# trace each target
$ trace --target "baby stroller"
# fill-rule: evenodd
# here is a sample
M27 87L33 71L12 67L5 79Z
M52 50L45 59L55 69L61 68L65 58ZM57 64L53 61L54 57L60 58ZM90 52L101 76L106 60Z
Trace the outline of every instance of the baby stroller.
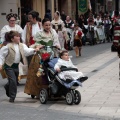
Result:
M54 58L53 55L54 51L53 53L53 49L57 49L56 47L52 46L53 47L48 46L43 48L49 53L50 51L52 54L48 55L50 56L46 58L48 59L44 59L44 61L40 54L39 57L41 58L42 66L43 69L46 76L47 76L48 84L49 82L48 87L47 89L43 87L43 88L40 89L39 99L42 104L45 104L48 100L50 98L55 97L53 98L58 97L56 98L63 96L65 98L68 105L72 105L73 103L78 104L81 102L81 95L79 91L75 89L78 88L76 87L82 86L81 82L77 80L71 80L69 79L65 81L65 80L60 79L60 77L59 77L57 72L54 69L54 65L57 63L58 57ZM77 70L76 68L75 68L61 68L61 71L72 70L78 71Z

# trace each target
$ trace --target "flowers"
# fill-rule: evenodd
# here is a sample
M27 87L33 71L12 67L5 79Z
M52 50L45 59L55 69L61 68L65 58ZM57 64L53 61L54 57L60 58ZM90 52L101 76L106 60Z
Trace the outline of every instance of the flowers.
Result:
M43 61L47 60L48 58L49 60L50 54L48 53L42 53L42 55L41 56Z
M80 31L78 31L78 36L81 37L82 36L82 32Z

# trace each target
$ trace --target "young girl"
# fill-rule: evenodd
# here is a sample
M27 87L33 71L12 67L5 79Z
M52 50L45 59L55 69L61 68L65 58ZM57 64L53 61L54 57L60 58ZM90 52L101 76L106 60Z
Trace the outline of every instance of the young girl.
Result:
M18 66L20 62L20 61L26 64L27 64L26 57L24 56L28 56L34 54L34 52L38 51L39 50L38 48L34 49L32 48L28 48L25 44L21 43L20 42L20 34L16 31L11 31L9 32L5 35L6 39L6 41L4 41L8 44L7 45L2 47L0 50L0 70L2 70L2 66L3 66L8 77L8 82L4 87L6 91L6 94L9 98L10 96L9 102L14 102L17 92L17 84L19 71L18 70Z
M76 65L75 67L69 57L68 51L62 51L60 54L60 58L59 58L57 63L55 65L54 69L59 72L58 74L60 78L64 80L69 79L75 80L79 79L80 81L81 82L82 82L88 79L88 77L84 76L82 72L77 72L72 70L60 72L61 70L59 69L63 66L69 68L77 68Z
M83 35L82 29L78 27L80 26L76 23L74 26L75 30L74 31L74 45L75 49L76 57L81 56L82 40L80 39L82 39Z

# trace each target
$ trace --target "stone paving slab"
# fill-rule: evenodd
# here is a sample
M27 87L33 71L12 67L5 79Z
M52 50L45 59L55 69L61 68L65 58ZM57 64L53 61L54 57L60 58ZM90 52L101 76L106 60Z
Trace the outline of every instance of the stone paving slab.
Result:
M51 110L59 110L65 112L71 112L84 114L89 115L102 116L112 118L110 119L116 118L120 118L120 90L119 71L119 60L116 53L112 53L109 51L107 51L102 54L100 54L96 56L91 59L88 59L84 61L78 65L79 70L83 72L86 76L87 74L89 78L86 82L83 83L83 87L79 87L78 90L80 91L82 98L81 103L78 105L74 105L70 106L66 104L65 100L59 101L49 103L49 105L48 109ZM15 105L18 105L36 108L40 107L41 105L38 99L31 99L30 96L20 91L17 95L14 106ZM7 98L4 98L1 103L6 104L12 104L10 103L9 103ZM97 71L92 71L94 70L99 70Z
M38 99L34 99L30 98L31 97L23 92L19 92L19 94L18 92L15 100L14 105L26 106L27 107L32 107L36 108L40 106L41 105L39 100ZM8 100L10 99L3 99L1 103L6 104L12 104L14 103L10 103Z

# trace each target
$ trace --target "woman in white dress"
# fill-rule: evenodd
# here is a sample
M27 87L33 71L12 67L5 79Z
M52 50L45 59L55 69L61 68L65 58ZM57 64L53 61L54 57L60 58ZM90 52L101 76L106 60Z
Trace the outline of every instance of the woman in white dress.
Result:
M21 34L22 34L23 29L17 24L16 23L17 18L17 14L11 13L7 15L6 18L9 24L4 26L1 30L1 36L0 34L1 38L1 39L2 44L5 40L5 33L11 31L12 30L16 31Z
M54 20L51 21L52 26L53 30L54 28L58 34L58 38L60 43L61 49L64 49L65 41L65 40L68 41L69 39L68 34L67 36L67 32L64 26L64 22L60 19L60 14L57 10L54 15Z
M95 23L98 37L100 44L102 40L102 42L105 40L104 27L101 19L99 15L98 15L96 19L95 18Z

